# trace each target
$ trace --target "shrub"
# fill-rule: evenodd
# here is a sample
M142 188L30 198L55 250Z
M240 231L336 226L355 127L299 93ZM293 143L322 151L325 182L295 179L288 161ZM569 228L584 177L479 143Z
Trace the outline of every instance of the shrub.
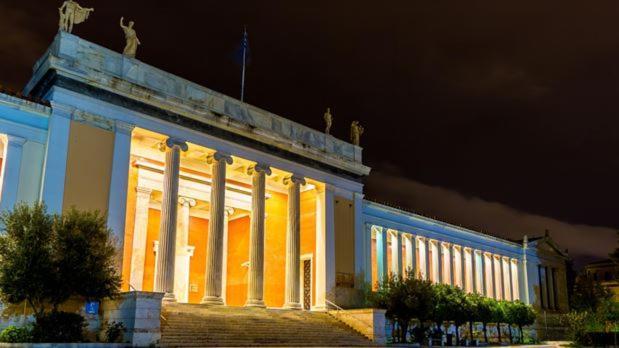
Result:
M126 329L123 323L119 322L113 322L108 324L105 332L106 342L111 343L118 343L122 342L123 336Z
M32 331L33 337L36 342L53 343L57 343L80 342L84 341L85 318L78 314L59 311L53 311L38 317L37 318Z
M573 311L562 317L562 322L567 328L567 338L572 341L578 344L583 345L590 345L591 343L590 338L587 333L587 326L590 319L592 315L586 311L581 312Z
M33 341L32 331L32 327L30 325L22 327L17 327L12 325L5 328L0 334L0 342L9 343L25 343Z

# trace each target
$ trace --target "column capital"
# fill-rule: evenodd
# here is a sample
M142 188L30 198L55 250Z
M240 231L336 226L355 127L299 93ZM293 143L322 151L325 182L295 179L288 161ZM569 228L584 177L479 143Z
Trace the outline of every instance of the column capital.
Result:
M8 134L6 135L7 139L7 145L10 146L16 146L21 147L27 140L25 138L13 135Z
M181 196L178 201L182 206L195 207L196 203L196 200L192 198Z
M267 175L271 175L272 172L269 166L265 164L256 164L248 167L247 172L248 175L252 175L256 172L257 173L264 173Z
M186 142L180 139L174 138L167 138L166 140L161 142L159 145L159 150L163 152L168 148L173 149L171 148L177 147L182 151L184 152L188 150L188 146Z
M60 116L69 119L71 119L71 117L76 108L71 106L59 103L55 101L50 101L50 102L52 109L52 114L56 116Z
M295 184L305 185L306 183L305 178L301 176L298 176L293 174L293 175L285 177L284 176L283 183L284 185Z
M115 121L114 122L114 126L115 132L124 134L128 134L130 135L135 127L135 125L123 121L117 120Z
M136 188L136 192L139 194L145 194L150 196L153 190L150 188L145 187L141 186L137 186Z
M219 152L216 152L209 155L208 155L206 160L207 164L211 164L215 161L219 162L220 161L224 161L229 165L233 163L233 160L231 156L227 154Z
M226 216L229 216L233 214L235 210L234 208L230 207L225 207L224 212Z

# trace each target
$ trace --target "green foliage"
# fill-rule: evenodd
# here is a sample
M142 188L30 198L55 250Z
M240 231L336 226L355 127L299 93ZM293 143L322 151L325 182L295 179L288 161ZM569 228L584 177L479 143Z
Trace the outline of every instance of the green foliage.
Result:
M571 299L571 308L576 311L585 311L596 312L599 306L603 306L610 301L612 301L612 293L598 282L595 282L592 278L582 275L576 279L573 295Z
M79 296L90 301L98 301L104 298L116 295L120 287L121 279L116 270L115 261L116 249L110 236L112 232L107 228L105 217L97 212L81 212L73 208L54 220L55 242L55 252L57 259L58 274L62 280L63 292Z
M53 222L53 217L47 214L44 206L39 204L31 207L26 205L17 205L12 212L1 214L0 221L4 229L0 235L0 295L2 301L14 304L26 301L30 305L37 316L42 315L47 301L52 297L59 282L54 262L54 252L52 248L53 234L52 228Z
M523 331L523 327L528 326L534 324L536 318L536 314L532 306L523 303L519 301L515 301L506 303L505 311L506 317L506 322L511 325L515 325L518 326L520 335L520 343L524 343Z
M410 274L404 277L392 276L387 278L379 284L378 291L370 295L370 302L376 307L381 308L386 310L386 317L391 320L398 323L400 335L398 338L403 343L406 339L406 334L411 321L415 317L422 322L426 320L428 315L432 311L435 301L434 291L431 282L420 280Z
M571 341L578 344L588 346L592 343L588 335L587 324L591 319L591 313L586 311L579 312L577 311L572 311L562 317L562 322L567 328L567 338Z
M111 343L121 343L123 338L124 333L126 329L123 323L114 321L114 322L108 324L105 332L106 342Z
M387 318L399 324L399 342L405 342L407 329L412 319L416 319L421 323L411 331L417 342L421 343L424 339L427 332L423 324L428 321L435 322L439 328L446 322L453 321L456 328L456 336L459 341L459 327L468 322L472 336L473 322L482 322L484 329L484 336L487 343L487 323L506 323L512 325L519 325L522 343L522 327L530 325L534 323L536 315L531 306L517 301L513 302L499 301L476 294L467 294L459 288L441 284L436 284L413 277L410 271L406 277L389 277L379 284L378 291L368 294L369 301L376 307L385 309ZM510 325L510 340L512 339Z
M25 343L33 341L32 330L32 326L17 327L12 325L5 328L0 334L0 342L9 343Z
M115 257L115 249L103 216L96 212L82 212L72 209L60 216L47 214L45 206L41 204L29 205L17 205L13 211L1 214L0 221L3 229L0 235L0 296L3 301L14 304L26 301L33 310L37 318L44 316L46 307L50 305L55 309L69 298L76 297L88 300L99 300L117 295L120 285L120 278L114 265Z
M80 314L63 312L55 310L37 318L32 331L34 342L53 343L84 342L84 337L85 319Z

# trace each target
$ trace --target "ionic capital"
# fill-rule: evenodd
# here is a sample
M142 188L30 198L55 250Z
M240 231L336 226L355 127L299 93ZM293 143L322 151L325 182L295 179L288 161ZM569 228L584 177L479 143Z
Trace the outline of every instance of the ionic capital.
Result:
M234 208L230 207L226 207L224 210L224 212L227 217L232 215L234 212L235 211Z
M136 192L143 195L150 196L152 192L152 189L150 188L145 187L141 186L137 186L136 188Z
M225 163L229 165L233 163L233 160L231 156L227 154L219 152L215 152L215 153L208 155L206 160L207 164L211 164L215 161L219 162L221 161L225 161Z
M186 142L180 139L174 138L167 138L167 139L159 144L159 150L163 152L165 152L169 147L169 149L173 149L176 147L180 149L180 150L184 152L188 150L188 146Z
M253 175L255 172L260 173L264 173L267 175L271 175L272 172L269 166L265 164L256 164L248 167L247 172L248 175Z
M182 206L191 207L195 207L196 203L196 200L188 197L185 197L181 196L178 201Z
M293 176L288 176L283 179L283 183L284 185L295 184L305 185L306 183L305 178L301 176L291 175Z

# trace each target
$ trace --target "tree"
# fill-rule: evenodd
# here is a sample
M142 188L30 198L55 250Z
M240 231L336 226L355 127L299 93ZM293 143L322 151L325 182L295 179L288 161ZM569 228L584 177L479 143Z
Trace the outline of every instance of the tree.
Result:
M476 309L476 314L475 316L479 322L481 322L483 326L484 338L485 343L488 343L487 324L493 321L494 317L494 306L496 301L493 299L480 296L476 298L477 302L475 307Z
M582 276L577 277L572 298L571 307L573 310L580 311L585 311L596 312L599 306L600 306L607 302L612 301L612 294L608 289L584 274L580 275Z
M492 321L496 324L497 328L498 339L499 345L502 341L501 330L501 323L504 323L506 320L506 306L504 301L492 301Z
M432 319L437 326L440 333L442 333L442 328L445 321L451 319L456 309L455 296L454 294L455 288L449 285L441 284L436 284L434 288L436 295L436 301L434 309L432 313Z
M72 209L61 215L48 215L43 204L36 204L32 206L18 205L10 212L3 213L0 217L3 229L0 234L0 295L6 302L14 304L26 301L32 309L37 319L44 317L46 306L51 305L54 310L69 298L76 297L88 300L99 300L117 295L120 285L120 278L114 265L116 251L105 223L105 218L98 213L82 212Z
M105 217L98 212L81 212L72 208L61 216L57 216L54 221L55 239L54 247L59 274L63 282L64 291L74 296L78 296L90 301L98 301L104 298L116 295L120 289L121 278L117 271L116 263L116 248L111 237L111 231L107 228Z
M398 338L400 342L406 342L406 336L410 323L415 316L420 320L422 328L424 322L434 306L434 293L430 282L417 279L411 273L404 277L396 276L390 276L380 283L378 291L370 296L370 302L375 306L386 310L386 317L397 323L400 329L400 335Z
M460 288L455 287L452 294L453 312L451 317L454 322L456 333L456 340L455 344L459 346L460 338L460 327L466 323L471 320L472 314L472 307L470 306L469 299L464 291Z
M36 317L42 316L44 312L46 303L54 296L54 290L59 284L54 262L52 246L53 235L52 230L53 218L47 214L44 205L38 204L31 207L26 205L17 205L12 212L0 215L0 222L3 228L0 238L0 295L3 301L14 304L26 301L33 311Z
M385 316L389 319L398 324L400 328L400 341L405 342L406 338L406 334L409 324L413 317L413 313L409 308L412 300L410 290L407 285L406 279L399 276L389 276L379 283L378 291L374 294L372 302L378 307L386 310Z
M519 331L519 343L523 344L523 327L528 326L534 324L536 318L536 314L532 306L523 303L519 301L513 301L507 308L507 319L510 324L518 325Z
M474 322L479 321L478 314L478 310L477 306L479 302L480 302L482 298L479 294L475 293L471 293L466 295L466 305L467 309L466 309L469 314L469 333L470 341L473 342L473 332Z

